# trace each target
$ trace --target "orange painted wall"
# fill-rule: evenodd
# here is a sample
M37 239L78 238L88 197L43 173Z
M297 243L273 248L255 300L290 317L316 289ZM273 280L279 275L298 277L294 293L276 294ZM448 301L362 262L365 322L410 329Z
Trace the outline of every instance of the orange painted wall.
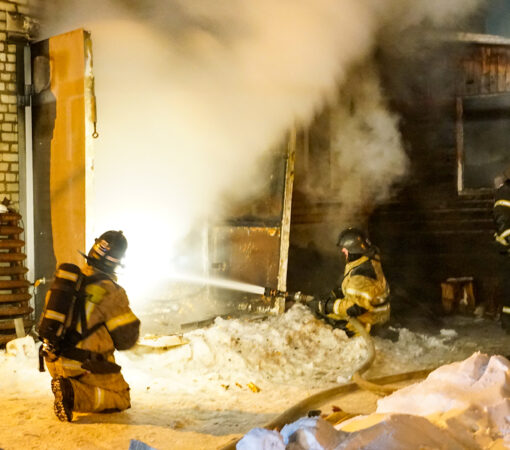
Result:
M81 265L84 261L77 251L85 251L86 211L85 158L86 154L85 137L85 100L84 89L85 83L84 30L77 30L65 34L50 38L49 44L51 79L51 90L56 98L56 118L53 137L51 144L50 185L53 243L57 263L70 262Z

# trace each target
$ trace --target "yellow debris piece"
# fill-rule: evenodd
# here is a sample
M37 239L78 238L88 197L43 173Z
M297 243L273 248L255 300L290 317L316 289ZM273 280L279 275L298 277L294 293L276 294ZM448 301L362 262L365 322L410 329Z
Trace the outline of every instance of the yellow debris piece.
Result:
M247 384L247 385L251 391L256 393L260 392L260 388L253 383L251 382Z

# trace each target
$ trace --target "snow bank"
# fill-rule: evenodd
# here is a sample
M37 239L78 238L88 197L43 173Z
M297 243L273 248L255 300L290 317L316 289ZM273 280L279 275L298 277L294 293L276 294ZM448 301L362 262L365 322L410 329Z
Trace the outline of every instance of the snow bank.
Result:
M278 432L259 428L255 428L248 433L236 446L236 450L249 450L253 449L262 450L285 450L285 446L282 435Z
M402 389L390 396L379 400L377 412L382 413L395 412L426 416L435 413L440 413L456 409L463 409L473 406L488 408L495 406L506 400L510 392L510 383L508 379L510 375L510 362L502 356L489 356L478 352L465 360L440 367L431 373L425 381Z
M307 307L296 305L284 315L267 317L263 320L234 319L228 320L217 318L211 327L204 329L198 329L184 335L189 343L166 353L147 354L142 357L150 363L145 365L154 374L171 371L179 378L192 374L208 381L227 385L243 380L250 380L254 382L290 383L315 387L322 387L326 384L347 381L368 356L365 343L361 338L349 339L342 330L333 329L313 316ZM125 354L134 362L141 355Z
M227 321L219 319L210 327L186 333L183 338L188 344L168 349L180 340L161 336L155 347L138 346L129 351L117 353L116 357L131 388L132 408L120 414L78 417L79 427L59 422L53 415L49 373L38 371L37 346L30 337L12 341L6 350L0 350L0 413L0 446L6 450L22 448L62 449L73 448L127 448L131 439L137 439L157 449L167 448L170 441L179 449L216 448L255 427L262 427L296 402L335 382L348 380L356 365L365 360L366 350L361 339L347 339L344 333L314 318L306 308L297 305L284 315L255 320L249 318ZM352 422L353 429L334 430L333 436L341 435L343 448L356 448L358 442L372 442L376 448L396 448L389 437L405 443L422 432L421 441L433 448L441 448L433 438L447 444L449 438L456 446L463 431L462 444L474 442L474 448L506 445L508 409L506 375L508 364L505 359L480 356L476 361L453 364L454 372L444 368L429 377L427 381L436 379L434 390L439 390L444 384L446 392L439 393L428 390L422 398L416 397L425 387L418 388L410 399L400 398L403 390L391 397L395 403L387 412L382 412L388 398L381 402L379 414ZM496 322L486 320L458 322L458 318L442 325L456 330L430 330L429 336L400 328L398 342L375 338L377 357L370 376L401 372L432 366L436 362L465 360L476 350L492 353L508 351L510 339ZM309 426L287 443L297 449L298 442L316 435L314 426ZM424 397L434 394L442 407L431 414ZM57 443L44 440L48 433L65 437ZM252 392L247 385L251 380L261 388L261 392ZM469 387L480 391L481 398L465 393ZM448 398L453 386L458 390L455 398ZM419 417L420 409L409 409L411 404L418 405L424 415ZM470 397L469 401L462 403L464 394Z
M488 356L477 352L464 361L440 367L429 375L426 380L398 391L379 401L376 413L355 418L339 425L338 430L320 418L304 418L282 428L281 436L288 449L303 450L338 449L387 449L432 448L453 450L460 449L510 448L510 362L502 356ZM238 449L249 450L260 448L252 437L252 441L244 438L239 442ZM259 430L257 437L262 440L262 434Z
M359 438L381 446L368 448L388 448L387 436L399 436L399 441L423 445L428 445L426 440L432 425L439 430L434 432L434 436L441 436L439 448L502 448L510 446L510 401L510 362L502 356L490 356L477 352L466 360L442 366L431 373L424 381L402 389L389 396L379 400L375 416L382 422L358 432ZM363 423L367 418L353 420L341 426L342 430L354 430L358 428L364 428Z
M470 438L466 435L472 434L485 445L487 440L503 438L510 447L510 362L502 356L490 356L477 352L464 361L440 367L429 375L425 381L405 388L384 399L378 401L377 413L405 413L427 417L444 428L455 429L456 435L463 435L465 440Z
M40 374L38 370L38 347L31 336L16 339L7 343L5 351L0 351L0 381L0 387L7 385L10 392L15 393L19 391L26 393L36 393L43 389L48 389L48 383L45 377Z
M216 395L226 390L230 393L234 390L246 389L246 384L252 382L264 389L276 389L280 386L293 386L309 389L322 389L332 384L348 382L355 371L366 359L368 351L362 338L349 339L342 330L334 329L317 318L304 306L297 304L284 314L255 320L249 317L225 320L218 317L211 326L186 333L183 337L187 344L167 351L146 347L138 347L132 351L119 353L117 358L130 382L142 390L159 387L183 393L212 392ZM465 358L473 353L472 344L483 351L489 346L483 340L486 329L474 330L471 323L469 334L465 336L452 330L445 330L428 335L411 331L404 328L398 330L399 338L397 342L375 337L376 359L367 376L378 376L426 368ZM502 347L509 339L504 336L498 341ZM161 337L154 345L166 342L167 337Z
M26 337L16 339L11 341L6 344L6 353L7 355L16 357L24 361L27 358L33 358L37 355L37 351L34 339L30 336L24 336Z
M236 446L237 450L259 450L264 449L285 450L356 450L360 449L371 450L387 449L398 450L407 450L411 448L423 448L457 450L462 450L466 448L479 448L474 441L471 446L466 447L447 432L424 418L406 415L395 415L387 417L375 425L363 431L351 433L335 429L331 424L320 418L303 418L283 428L280 434L274 431L259 429L253 430L240 440Z
M371 371L366 375L371 376L375 373L382 374L392 374L436 366L456 360L461 360L472 354L473 350L466 350L462 347L458 348L455 344L456 339L461 339L454 330L443 330L439 332L433 330L428 334L416 332L405 328L392 329L398 332L398 342L373 337L377 356Z

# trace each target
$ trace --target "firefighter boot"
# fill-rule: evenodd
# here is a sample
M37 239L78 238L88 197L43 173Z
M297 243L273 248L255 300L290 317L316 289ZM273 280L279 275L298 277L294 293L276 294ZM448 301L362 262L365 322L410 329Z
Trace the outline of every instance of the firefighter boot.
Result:
M72 422L72 414L74 403L74 393L71 381L63 377L59 377L51 380L51 388L55 397L54 404L54 411L58 419L63 422L67 421Z

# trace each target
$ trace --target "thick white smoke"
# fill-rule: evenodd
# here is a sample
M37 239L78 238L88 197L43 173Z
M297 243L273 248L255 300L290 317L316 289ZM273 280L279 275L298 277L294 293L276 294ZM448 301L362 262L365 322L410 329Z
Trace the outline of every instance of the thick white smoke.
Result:
M375 206L391 196L393 184L405 176L408 163L399 131L399 117L390 111L382 90L378 69L372 60L367 60L350 70L335 99L330 101L326 113L311 127L309 140L313 141L315 135L320 135L328 141L329 154L323 155L314 155L314 161L309 169L298 171L297 179L300 187L300 193L321 203L334 203L340 205L328 211L323 220L322 225L302 225L294 228L292 238L294 244L303 246L312 244L327 253L335 249L333 244L340 229L349 226L363 226ZM328 158L325 172L317 158Z
M388 198L393 183L404 176L407 166L407 159L403 149L398 126L398 117L389 112L387 103L382 93L377 69L371 64L366 64L354 70L353 74L342 87L338 101L332 104L331 110L332 134L331 148L333 169L332 188L341 204L344 216L355 216L362 210L370 210L376 204Z
M123 229L130 242L129 252L151 273L171 256L175 243L219 208L221 195L230 191L241 192L260 183L255 170L259 158L278 141L295 121L306 124L321 107L336 95L349 68L371 53L381 29L394 27L400 30L427 20L446 24L474 9L479 1L471 0L262 0L255 1L221 0L212 4L201 0L143 0L139 1L91 0L47 1L44 6L48 36L82 26L92 32L100 138L96 142L95 178L96 194L93 220L97 234L107 229ZM370 173L376 181L379 162L392 159L385 153L396 149L395 122L374 110L369 120L374 131L370 139L383 138L382 146L372 142L365 147L364 157L371 160ZM352 164L360 154L348 151L354 145L339 135L336 143L343 167ZM352 138L364 139L353 122ZM393 180L387 176L383 181L388 187ZM401 163L394 175L401 176Z

